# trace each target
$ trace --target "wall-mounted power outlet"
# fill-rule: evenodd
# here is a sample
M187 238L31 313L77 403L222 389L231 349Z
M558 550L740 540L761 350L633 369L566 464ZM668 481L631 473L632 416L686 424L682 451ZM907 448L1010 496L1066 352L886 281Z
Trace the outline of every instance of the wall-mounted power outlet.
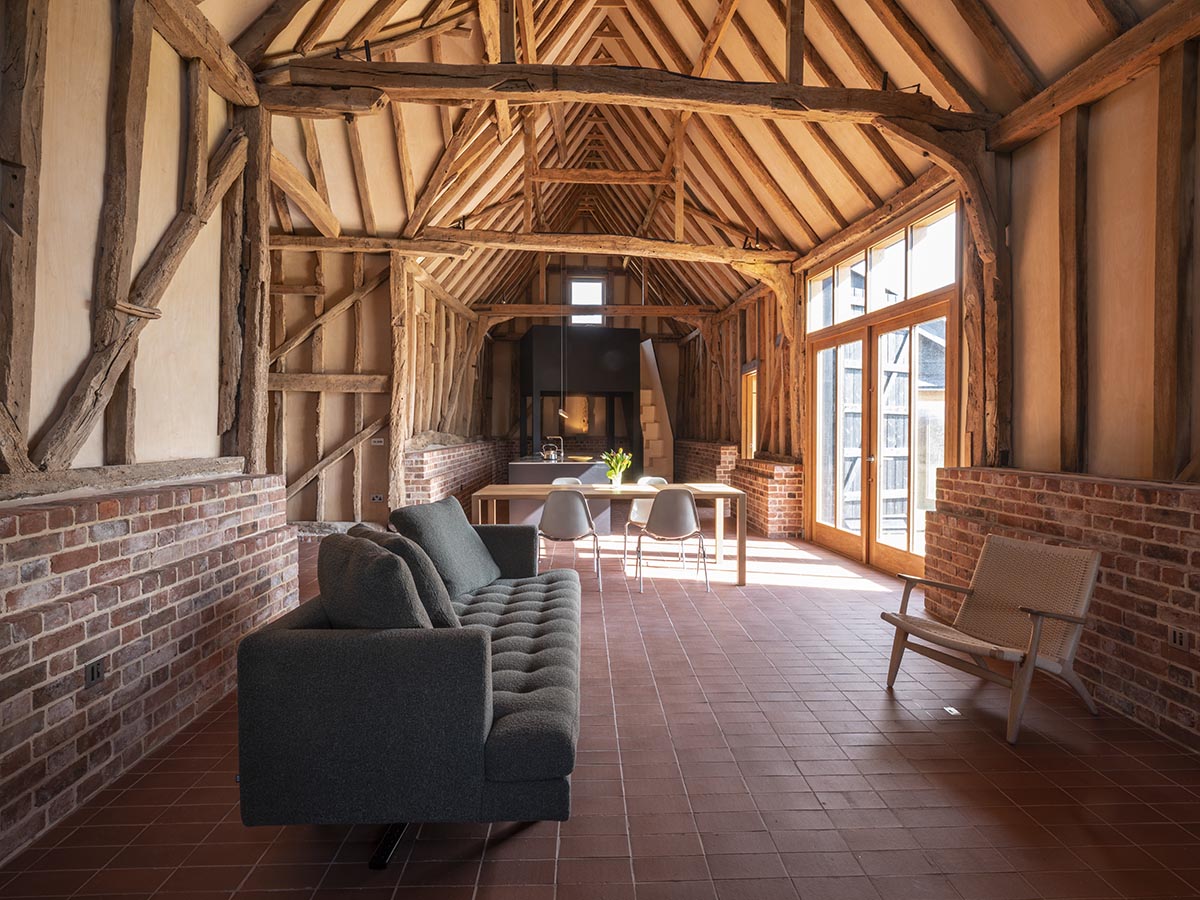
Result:
M385 498L383 494L370 494L370 501L374 503L381 503L385 502Z
M371 437L370 442L371 446L384 446L386 440L382 437Z
M1171 647L1185 651L1188 650L1189 644L1188 632L1176 626L1169 626L1168 633L1169 642Z
M97 659L84 666L84 688L94 686L104 679L105 673L104 659Z

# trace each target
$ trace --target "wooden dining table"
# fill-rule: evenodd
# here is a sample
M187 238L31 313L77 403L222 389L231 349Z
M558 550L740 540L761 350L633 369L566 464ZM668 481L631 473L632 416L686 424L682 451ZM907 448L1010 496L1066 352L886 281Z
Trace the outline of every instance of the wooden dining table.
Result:
M497 522L497 505L499 501L524 500L544 500L550 492L558 490L578 490L589 500L619 500L652 499L662 488L683 487L691 491L698 502L712 501L715 508L715 559L719 565L724 559L725 503L733 503L736 520L737 558L737 585L745 585L747 568L747 499L744 491L723 483L679 483L664 485L643 485L634 483L617 485L607 484L557 485L547 484L493 484L485 486L472 495L473 520L478 524Z

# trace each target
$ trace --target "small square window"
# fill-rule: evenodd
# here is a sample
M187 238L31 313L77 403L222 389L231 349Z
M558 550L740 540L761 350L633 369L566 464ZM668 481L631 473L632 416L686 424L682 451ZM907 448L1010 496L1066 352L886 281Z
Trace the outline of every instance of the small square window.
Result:
M602 306L604 299L604 281L597 279L572 279L569 283L569 301L571 306ZM603 316L599 314L578 314L571 316L571 324L578 325L598 325L603 323Z

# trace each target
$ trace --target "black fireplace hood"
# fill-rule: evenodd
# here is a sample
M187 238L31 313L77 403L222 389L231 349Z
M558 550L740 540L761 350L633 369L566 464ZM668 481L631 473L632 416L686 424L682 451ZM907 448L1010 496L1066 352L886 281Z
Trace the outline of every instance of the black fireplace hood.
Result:
M562 386L560 360L566 358L566 389L569 394L603 396L640 391L640 330L589 325L565 326L565 345L562 326L537 325L530 327L520 342L521 395L528 397L537 394L559 394Z
M562 397L564 385L562 361L566 362L565 391L567 395L604 397L606 401L607 442L615 447L614 423L618 398L625 423L629 448L633 455L632 477L641 472L642 446L640 412L641 331L636 329L584 325L562 326L531 326L522 339L520 358L520 454L524 456L541 444L546 431L561 432L562 424L556 419L548 424L542 421L542 396Z

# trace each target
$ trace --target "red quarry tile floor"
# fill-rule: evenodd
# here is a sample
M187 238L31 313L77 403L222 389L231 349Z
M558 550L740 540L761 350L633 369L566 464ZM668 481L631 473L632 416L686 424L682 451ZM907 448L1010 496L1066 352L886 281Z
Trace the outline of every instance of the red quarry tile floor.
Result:
M733 587L731 562L719 570L710 594L663 551L642 595L621 574L618 539L607 540L604 597L596 593L586 551L578 559L585 586L582 719L572 818L566 823L424 826L402 843L389 870L373 873L366 865L378 827L243 828L237 815L235 701L232 696L0 871L1 896L207 900L798 900L1200 897L1200 759L1110 713L1094 718L1050 680L1038 681L1019 747L1002 741L1006 693L910 654L894 696L881 688L892 636L877 615L898 602L896 581L795 542L752 540L751 585ZM314 546L302 552L304 593L313 593ZM570 549L559 546L556 561L570 563Z

